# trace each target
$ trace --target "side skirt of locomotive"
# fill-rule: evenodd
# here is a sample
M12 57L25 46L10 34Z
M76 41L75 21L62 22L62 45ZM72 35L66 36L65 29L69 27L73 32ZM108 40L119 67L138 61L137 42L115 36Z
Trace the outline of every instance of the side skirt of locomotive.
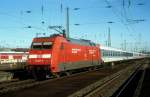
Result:
M85 71L94 70L99 68L103 66L102 65L99 61L94 61L92 62L74 62L62 63L57 66L59 66L58 68L58 72L53 72L50 70L49 69L49 65L43 66L42 65L38 66L34 67L36 66L32 66L28 67L28 70L30 74L31 74L34 79L39 80L44 80L48 78L60 77L61 76L65 75L69 75L73 73L76 73Z
M74 70L78 69L87 68L97 67L103 65L98 61L91 61L93 62L89 61L83 61L79 62L72 62L62 63L58 65L58 68L60 72L63 71Z

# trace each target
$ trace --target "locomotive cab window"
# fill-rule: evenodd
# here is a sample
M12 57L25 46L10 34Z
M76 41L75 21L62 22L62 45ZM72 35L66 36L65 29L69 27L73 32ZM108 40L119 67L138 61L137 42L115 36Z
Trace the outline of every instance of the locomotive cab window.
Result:
M36 42L32 43L31 49L32 48L33 49L51 49L52 47L52 42L42 42L44 43L40 42Z
M35 42L34 44L33 42L31 48L34 49L41 49L42 47L42 43Z
M51 49L52 47L52 42L44 42L43 45L43 49Z

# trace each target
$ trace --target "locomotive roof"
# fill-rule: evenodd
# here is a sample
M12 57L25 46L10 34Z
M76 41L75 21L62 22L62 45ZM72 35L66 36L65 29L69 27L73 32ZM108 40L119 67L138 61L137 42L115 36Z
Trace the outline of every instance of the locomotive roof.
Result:
M67 40L68 41L72 43L78 44L81 45L93 46L97 46L96 45L95 43L90 41L90 40L81 39L67 38L66 37ZM59 37L63 37L62 35L58 34L53 34L48 37L35 37L38 38L46 38ZM64 37L64 38L65 38L65 37Z
M97 45L89 40L81 39L68 38L67 40L72 43L78 44L81 45L94 46L95 46Z
M35 37L35 39L42 38L49 38L53 37L62 36L59 34L53 34L49 36L37 37Z
M81 39L67 38L66 38L69 42L81 45L94 46L95 46L97 45L89 40ZM64 37L62 35L58 34L53 34L49 36L52 37L58 37L56 36ZM46 36L46 38L47 38L47 37Z
M66 38L69 42L77 44L90 46L94 46L97 45L89 40L81 39L67 38ZM54 37L58 36L63 37L59 34L54 34L49 37Z

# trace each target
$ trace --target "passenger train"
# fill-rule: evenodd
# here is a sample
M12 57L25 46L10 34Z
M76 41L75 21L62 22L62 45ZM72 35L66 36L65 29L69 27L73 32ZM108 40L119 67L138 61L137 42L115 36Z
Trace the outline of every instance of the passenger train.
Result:
M7 70L5 71L10 70L16 70L24 68L25 64L26 60L27 62L27 57L28 53L26 52L21 52L7 51L8 52L4 51L6 52L0 52L0 70ZM21 65L18 65L19 64Z
M105 47L90 41L91 40L77 39L67 38L63 36L58 34L54 34L49 37L37 37L33 39L30 50L29 49L29 54L27 62L28 64L28 70L31 75L33 75L33 77L37 79L40 78L44 79L47 77L54 75L58 76L61 73L67 73L71 71L77 70L85 68L88 69L96 67L100 67L105 62L113 62L122 60L126 60L140 58L144 58L145 55L140 53L130 52L125 51L113 48L107 47Z
M27 52L23 52L7 51L1 51L0 54L0 81L6 80L10 80L14 77L15 77L17 73L18 76L19 70L21 73L24 69L25 70L26 65L27 67L26 63L28 54Z

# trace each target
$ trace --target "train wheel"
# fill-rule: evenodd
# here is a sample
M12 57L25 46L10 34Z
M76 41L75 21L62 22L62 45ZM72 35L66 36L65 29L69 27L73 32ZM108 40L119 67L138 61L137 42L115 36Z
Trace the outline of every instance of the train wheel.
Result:
M98 70L98 67L94 66L93 69L94 70Z
M70 76L71 74L72 73L68 71L64 73L67 75L65 76Z
M46 75L45 71L41 70L33 70L32 73L34 79L39 80L45 80L46 79Z
M18 78L20 79L18 80L24 80L30 78L30 76L27 71L23 70L21 71L19 71L15 72L15 77Z
M53 77L58 78L60 78L60 74L58 73L53 73Z
M88 71L92 71L93 70L91 66L90 68L89 66Z

